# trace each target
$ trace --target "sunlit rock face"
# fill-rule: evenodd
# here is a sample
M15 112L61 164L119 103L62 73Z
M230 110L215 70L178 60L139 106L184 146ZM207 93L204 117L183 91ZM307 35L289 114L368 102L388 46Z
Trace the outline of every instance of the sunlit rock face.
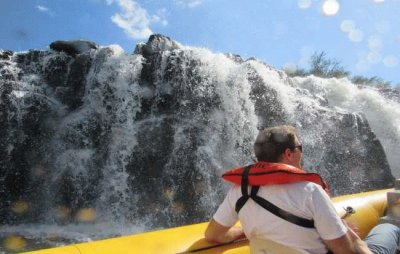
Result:
M95 47L89 46L72 54L59 50L20 52L0 51L0 174L0 223L36 222L41 223L66 223L99 219L144 225L150 228L173 226L208 220L224 196L228 186L219 178L224 170L254 162L252 146L259 128L281 124L296 125L304 148L303 165L306 170L320 173L329 184L334 195L389 187L399 170L392 142L400 140L397 119L398 99L384 97L377 91L366 88L357 88L347 80L308 78L289 78L283 73L255 59L243 59L239 56L230 54L217 54L204 49L185 47L165 36L153 35L146 44L138 45L133 55L126 54L119 46ZM363 99L370 103L386 103L381 107L358 108L349 102ZM376 115L384 115L379 109L393 116L379 119ZM380 122L384 123L388 131L380 126Z

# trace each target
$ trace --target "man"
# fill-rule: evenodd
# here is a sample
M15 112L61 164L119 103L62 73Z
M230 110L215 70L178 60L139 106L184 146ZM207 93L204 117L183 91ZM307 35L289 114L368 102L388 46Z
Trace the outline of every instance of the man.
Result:
M257 137L254 145L254 149L258 162L253 165L232 170L223 175L225 179L239 184L233 186L211 220L205 233L206 240L217 242L229 242L246 236L249 240L256 239L268 239L287 246L307 251L312 254L325 254L329 250L335 254L348 254L357 253L368 254L372 253L367 244L358 237L356 233L343 222L337 213L326 191L326 185L317 174L304 173L300 168L302 153L302 147L298 139L295 128L290 126L279 126L262 130ZM378 250L373 253L396 253L399 229L392 225L386 224L375 229L374 236L371 236L369 245ZM239 219L243 228L233 227ZM240 180L235 179L239 174ZM261 177L264 171L268 172ZM374 240L379 243L374 245ZM260 187L253 187L260 184Z

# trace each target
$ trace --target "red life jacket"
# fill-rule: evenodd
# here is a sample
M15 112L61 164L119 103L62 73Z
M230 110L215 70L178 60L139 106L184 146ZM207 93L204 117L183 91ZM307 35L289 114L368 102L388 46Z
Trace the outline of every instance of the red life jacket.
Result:
M256 186L269 185L282 184L286 184L300 182L313 182L320 185L329 194L329 189L327 183L323 181L320 175L316 173L308 173L305 171L296 167L286 164L280 163L258 162L250 166L247 179L248 181L248 185ZM241 167L239 168L231 169L223 174L223 178L227 181L240 185L242 184L243 173L246 167Z
M242 196L236 201L235 210L237 214L250 198L266 210L280 218L302 227L309 228L315 228L314 220L306 219L295 215L282 209L265 199L257 195L260 186L264 185L285 184L308 181L309 182L313 182L320 185L329 193L327 185L317 173L308 173L298 168L286 164L278 163L258 162L253 165L249 165L245 167L238 168L227 171L222 177L226 180L242 186L241 187ZM249 194L248 188L249 184L251 186Z

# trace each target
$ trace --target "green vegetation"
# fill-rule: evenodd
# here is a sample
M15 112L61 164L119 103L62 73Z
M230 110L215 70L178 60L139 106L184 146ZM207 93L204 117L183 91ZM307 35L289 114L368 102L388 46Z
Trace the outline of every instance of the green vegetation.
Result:
M312 75L325 78L342 78L346 77L350 80L355 84L362 85L373 86L379 88L391 88L392 86L391 82L382 80L384 79L375 76L371 77L359 76L352 76L350 72L345 70L343 66L341 66L340 62L334 59L328 59L325 52L321 52L319 53L315 52L310 58L309 63L309 68L308 70L298 67L294 70L285 69L285 71L290 77L300 76L304 77L305 76ZM397 84L396 87L400 87L400 84Z

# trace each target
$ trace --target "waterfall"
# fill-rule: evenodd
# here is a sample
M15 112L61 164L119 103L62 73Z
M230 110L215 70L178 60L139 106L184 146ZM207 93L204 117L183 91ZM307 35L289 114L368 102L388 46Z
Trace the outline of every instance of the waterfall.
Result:
M304 150L303 167L307 170L320 173L329 183L334 195L389 187L400 174L399 152L396 146L400 138L399 96L374 88L356 86L346 79L324 79L315 77L291 78L284 73L256 59L244 59L236 55L211 52L207 49L183 46L163 36L153 35L147 43L138 45L134 54L127 54L118 46L92 47L70 54L62 50L62 45L46 51L12 52L0 50L0 122L3 131L0 135L0 200L2 209L0 213L0 236L16 231L29 238L42 238L44 231L55 232L63 238L61 242L95 239L153 229L176 226L208 220L221 201L229 185L222 182L220 176L226 169L252 163L254 159L252 148L258 129L279 124L290 124L297 127ZM62 234L60 228L66 229L68 233Z

